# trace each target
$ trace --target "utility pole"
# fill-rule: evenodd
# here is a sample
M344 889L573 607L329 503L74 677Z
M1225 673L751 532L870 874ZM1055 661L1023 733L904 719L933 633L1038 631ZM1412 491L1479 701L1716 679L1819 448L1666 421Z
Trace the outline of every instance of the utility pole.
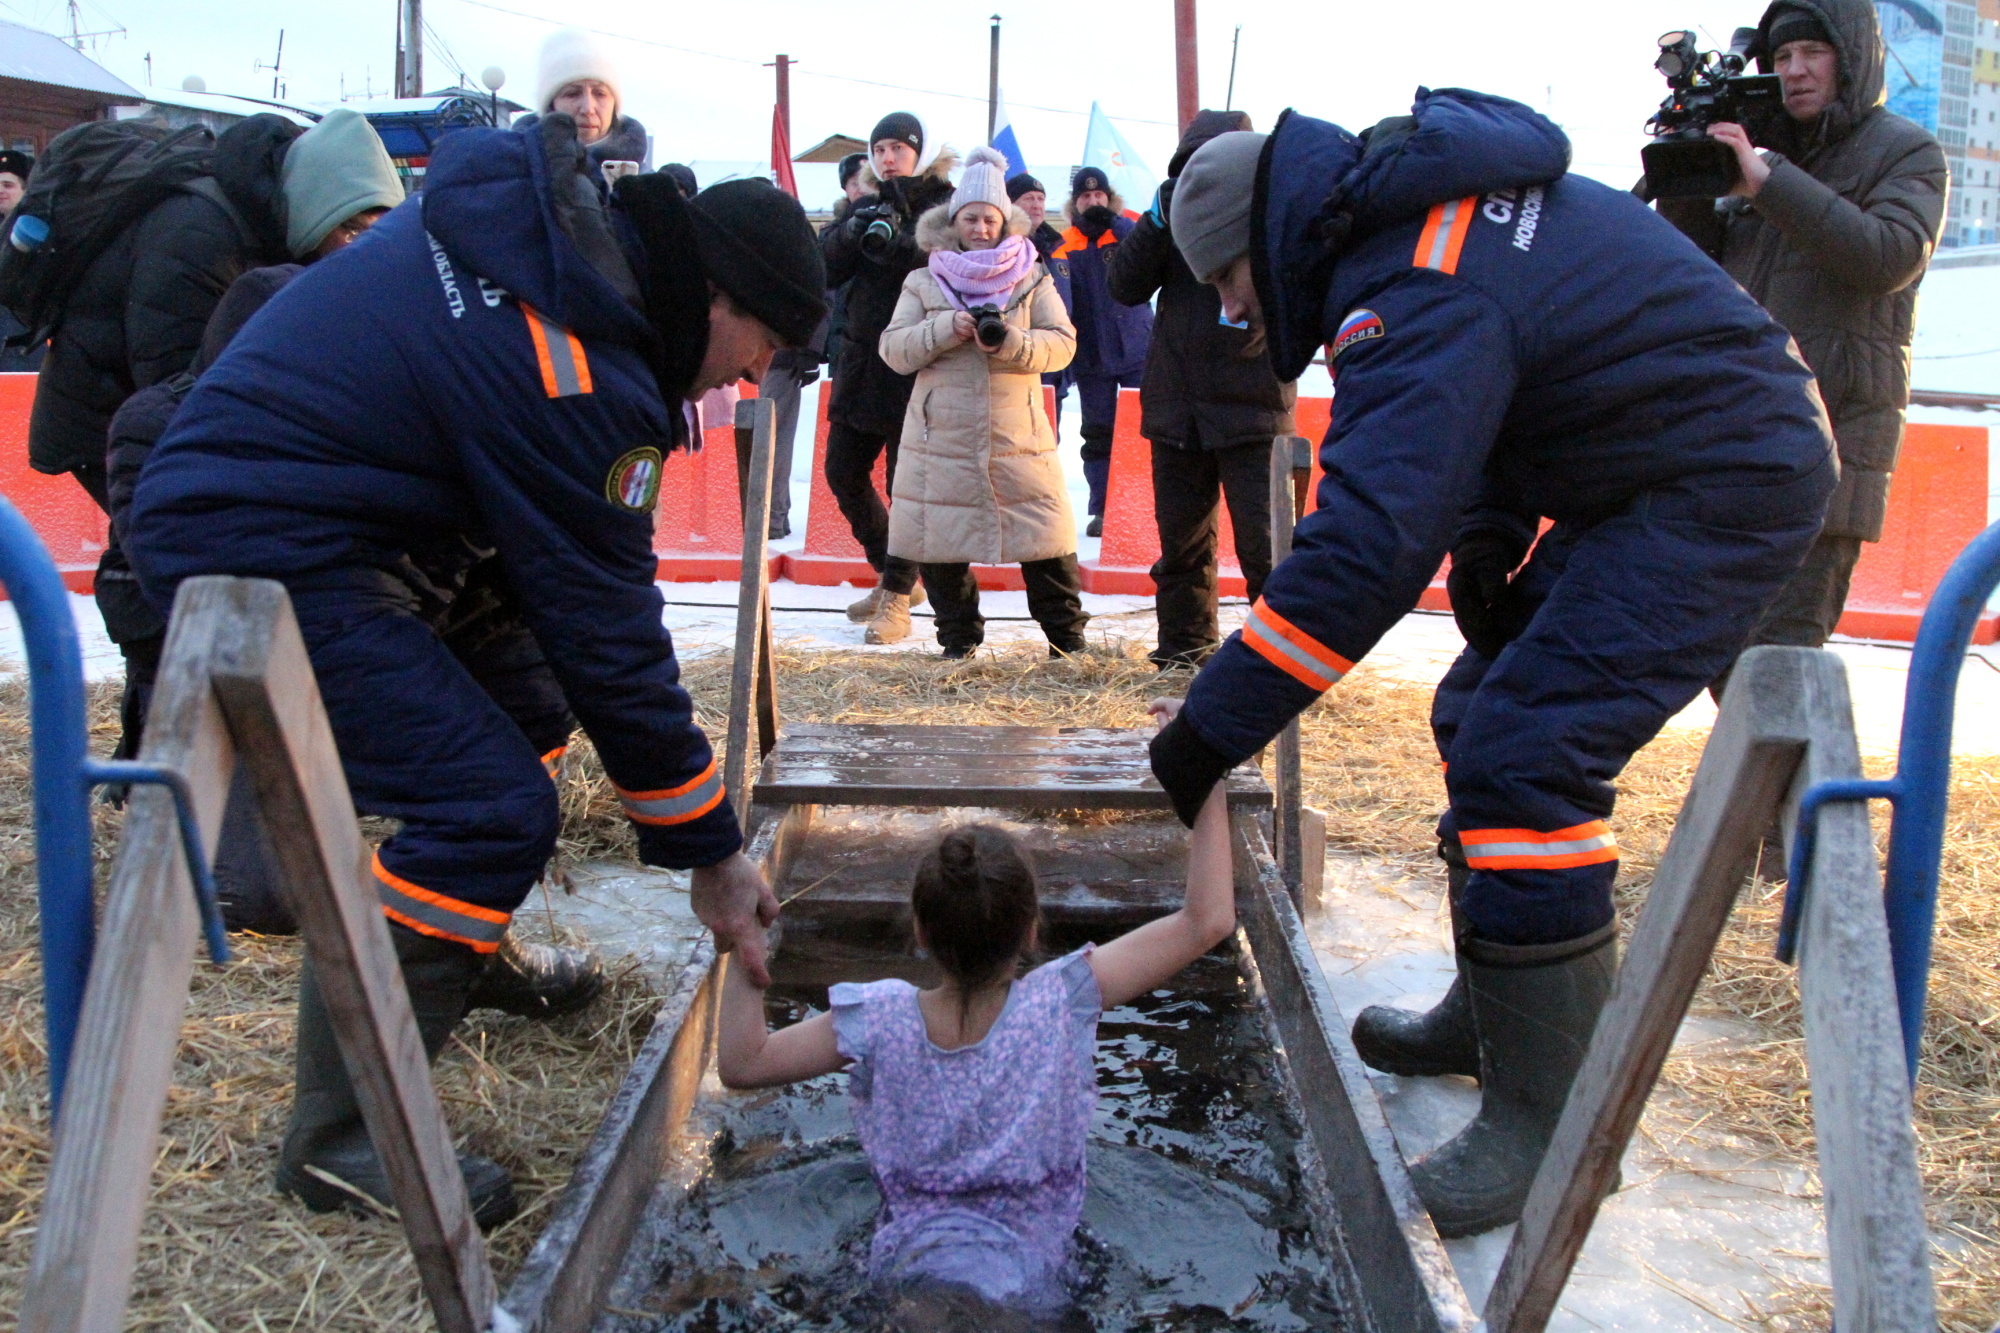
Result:
M1196 0L1174 0L1178 120L1180 129L1184 131L1199 110L1196 29Z
M273 100L280 99L280 75L285 31L281 28L278 38L276 57L273 63L267 65L260 61L253 62L253 67L258 70L269 69L273 72L272 95Z
M396 54L396 96L406 98L421 97L423 79L422 0L398 0L398 24Z
M1229 75L1224 110L1233 109L1233 86L1236 73L1238 52L1240 45L1241 25L1237 24L1235 28L1233 39Z
M797 62L781 52L772 63L776 71L776 104L778 117L788 146L791 142L791 124L789 82L789 66Z
M991 18L989 79L989 105L986 141L990 146L996 131L999 95L1001 16L996 13Z

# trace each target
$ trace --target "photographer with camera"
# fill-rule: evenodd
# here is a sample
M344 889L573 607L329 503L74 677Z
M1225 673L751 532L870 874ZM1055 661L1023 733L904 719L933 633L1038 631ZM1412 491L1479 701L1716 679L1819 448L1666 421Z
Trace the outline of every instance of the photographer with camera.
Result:
M1779 0L1767 9L1746 52L1780 81L1783 108L1705 126L1707 137L1731 150L1736 183L1723 198L1678 197L1650 166L1647 186L1662 213L1714 258L1791 333L1818 383L1838 444L1842 474L1818 540L1758 624L1748 643L1821 646L1840 618L1861 543L1880 539L1909 393L1909 357L1919 283L1938 238L1945 207L1948 169L1941 148L1925 129L1888 111L1884 103L1884 45L1872 0Z
M1557 126L1522 104L1461 89L1437 89L1361 135L1289 110L1269 136L1234 131L1209 140L1181 169L1171 203L1171 233L1192 273L1219 288L1223 314L1264 335L1276 378L1294 380L1324 347L1338 383L1315 510L1297 525L1293 555L1272 571L1241 632L1227 639L1190 684L1184 707L1151 743L1153 772L1190 825L1216 783L1336 684L1417 602L1448 551L1456 562L1474 536L1504 550L1491 600L1466 614L1468 644L1438 687L1431 717L1450 805L1439 827L1458 945L1458 982L1427 1015L1381 1006L1360 1014L1353 1035L1362 1059L1389 1073L1478 1077L1481 1111L1460 1134L1411 1166L1413 1182L1443 1237L1474 1235L1517 1219L1616 975L1614 779L1632 755L1724 669L1810 547L1837 479L1827 415L1784 329L1669 225L1628 194L1569 172L1570 144ZM1537 515L1555 525L1535 543Z
M1079 653L1085 647L1075 524L1037 378L1070 363L1076 336L1051 277L1029 238L1031 219L1007 198L1004 157L990 146L973 149L961 182L948 203L924 213L916 232L927 263L905 279L898 305L879 345L890 369L914 375L916 391L906 416L889 520L891 556L919 564L935 608L937 637L946 659L969 658L984 639L972 563L1021 565L1030 612L1048 637L1051 657Z
M879 580L877 587L847 609L850 620L868 623L867 642L893 644L909 634L909 606L922 601L915 565L888 555L888 512L871 479L875 462L886 450L888 479L893 490L899 437L914 378L890 369L876 347L896 307L906 275L925 264L915 236L921 214L951 199L955 153L929 142L920 118L900 111L882 118L871 133L870 164L878 183L877 193L858 198L845 221L828 228L821 241L829 288L846 287L838 347L830 348L833 364L825 474L829 488Z

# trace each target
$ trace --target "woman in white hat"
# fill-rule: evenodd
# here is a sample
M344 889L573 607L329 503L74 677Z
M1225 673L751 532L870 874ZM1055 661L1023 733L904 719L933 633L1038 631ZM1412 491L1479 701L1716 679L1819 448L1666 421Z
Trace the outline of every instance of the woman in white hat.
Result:
M584 148L594 168L611 161L643 162L648 154L648 134L641 122L623 113L622 81L618 63L608 44L597 35L576 27L557 30L545 38L538 55L534 118L523 122L523 129L551 111L567 115L576 122L578 143Z

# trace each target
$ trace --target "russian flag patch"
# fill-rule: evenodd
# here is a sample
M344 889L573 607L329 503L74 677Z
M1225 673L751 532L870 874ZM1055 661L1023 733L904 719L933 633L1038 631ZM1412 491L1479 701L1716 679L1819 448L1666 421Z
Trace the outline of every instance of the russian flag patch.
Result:
M1352 344L1384 336L1385 328L1382 319L1372 310L1365 308L1357 308L1344 317L1330 348L1329 361L1337 357Z

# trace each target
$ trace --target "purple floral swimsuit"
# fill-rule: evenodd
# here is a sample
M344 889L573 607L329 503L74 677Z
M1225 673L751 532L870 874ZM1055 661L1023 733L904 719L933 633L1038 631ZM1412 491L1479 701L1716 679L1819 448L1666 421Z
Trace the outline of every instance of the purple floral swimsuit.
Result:
M854 1062L848 1073L853 1119L884 1201L872 1247L871 1273L877 1280L897 1284L928 1279L969 1286L990 1302L1028 1309L1055 1309L1068 1302L1064 1279L1085 1193L1085 1145L1096 1099L1095 1046L1102 999L1084 947L1017 980L990 1032L977 1044L946 1051L929 1041L914 986L902 980L835 984L830 993L838 1050Z

